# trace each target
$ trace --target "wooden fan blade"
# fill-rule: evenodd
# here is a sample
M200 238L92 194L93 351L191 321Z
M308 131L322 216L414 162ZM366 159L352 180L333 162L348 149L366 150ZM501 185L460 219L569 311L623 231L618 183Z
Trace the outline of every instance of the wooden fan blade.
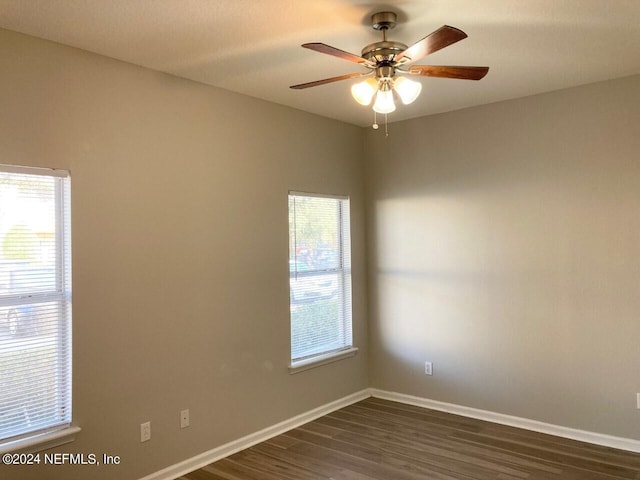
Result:
M404 58L408 59L407 63L416 61L423 57L455 43L467 37L464 32L454 27L446 25L433 32L421 40L417 42L396 56L394 60L398 61Z
M290 86L290 88L295 89L303 89L307 88L326 84L348 79L360 77L370 75L370 72L366 72L362 73L361 72L357 73L353 73L344 75L311 82Z
M411 66L408 72L412 75L416 75L432 77L448 78L474 80L481 80L487 73L490 67L463 66Z
M354 63L363 64L369 64L370 62L363 58L354 54L350 53L322 43L307 43L302 45L302 47L322 53L334 56Z

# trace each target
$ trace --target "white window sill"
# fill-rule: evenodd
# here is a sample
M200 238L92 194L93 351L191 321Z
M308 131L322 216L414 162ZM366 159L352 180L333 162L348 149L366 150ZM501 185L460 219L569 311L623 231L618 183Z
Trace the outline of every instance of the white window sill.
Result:
M307 370L331 363L347 358L355 356L358 352L358 347L352 347L347 349L319 355L306 359L292 363L289 367L289 374L295 374Z
M75 435L81 431L81 428L76 426L70 426L63 429L42 433L10 442L0 443L0 454L7 453L33 453L53 448L71 442L75 440Z

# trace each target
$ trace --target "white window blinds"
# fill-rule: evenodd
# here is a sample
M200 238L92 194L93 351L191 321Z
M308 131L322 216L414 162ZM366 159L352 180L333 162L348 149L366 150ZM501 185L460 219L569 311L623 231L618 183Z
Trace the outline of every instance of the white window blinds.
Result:
M71 292L70 189L68 173L56 170L36 169L0 165L0 444L14 441L29 436L69 426L71 422Z
M351 270L349 204L348 198L343 198L297 193L290 193L289 198L289 256L291 335L291 357L292 363L321 355L346 349L352 346L351 307Z

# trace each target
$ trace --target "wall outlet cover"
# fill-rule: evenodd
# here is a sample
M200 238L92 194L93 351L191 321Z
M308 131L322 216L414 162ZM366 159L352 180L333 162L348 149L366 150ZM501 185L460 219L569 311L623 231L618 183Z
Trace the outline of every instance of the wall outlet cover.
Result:
M425 361L425 375L433 375L433 367L432 362Z
M181 428L185 428L190 426L189 409L184 409L186 410L181 410L180 415L180 426Z
M144 442L149 441L151 437L151 426L150 422L145 422L140 425L140 430L141 440L139 441Z

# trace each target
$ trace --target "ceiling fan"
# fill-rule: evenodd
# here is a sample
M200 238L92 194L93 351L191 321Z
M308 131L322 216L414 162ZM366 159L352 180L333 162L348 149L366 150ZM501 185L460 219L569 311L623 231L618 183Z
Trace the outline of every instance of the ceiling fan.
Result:
M343 80L367 76L370 78L352 86L351 91L356 101L363 105L370 105L375 95L373 110L377 113L387 114L395 111L394 91L404 104L412 103L419 95L422 87L420 83L409 79L407 76L420 76L475 80L481 80L487 73L490 67L464 66L443 66L411 65L416 61L430 54L442 49L467 37L463 31L447 25L443 26L409 47L403 43L387 40L387 30L393 29L396 25L397 15L393 12L379 12L372 15L372 28L382 32L383 40L373 43L363 48L360 56L336 48L322 43L305 43L302 47L362 65L370 71L348 74L291 86L292 89L304 89Z

